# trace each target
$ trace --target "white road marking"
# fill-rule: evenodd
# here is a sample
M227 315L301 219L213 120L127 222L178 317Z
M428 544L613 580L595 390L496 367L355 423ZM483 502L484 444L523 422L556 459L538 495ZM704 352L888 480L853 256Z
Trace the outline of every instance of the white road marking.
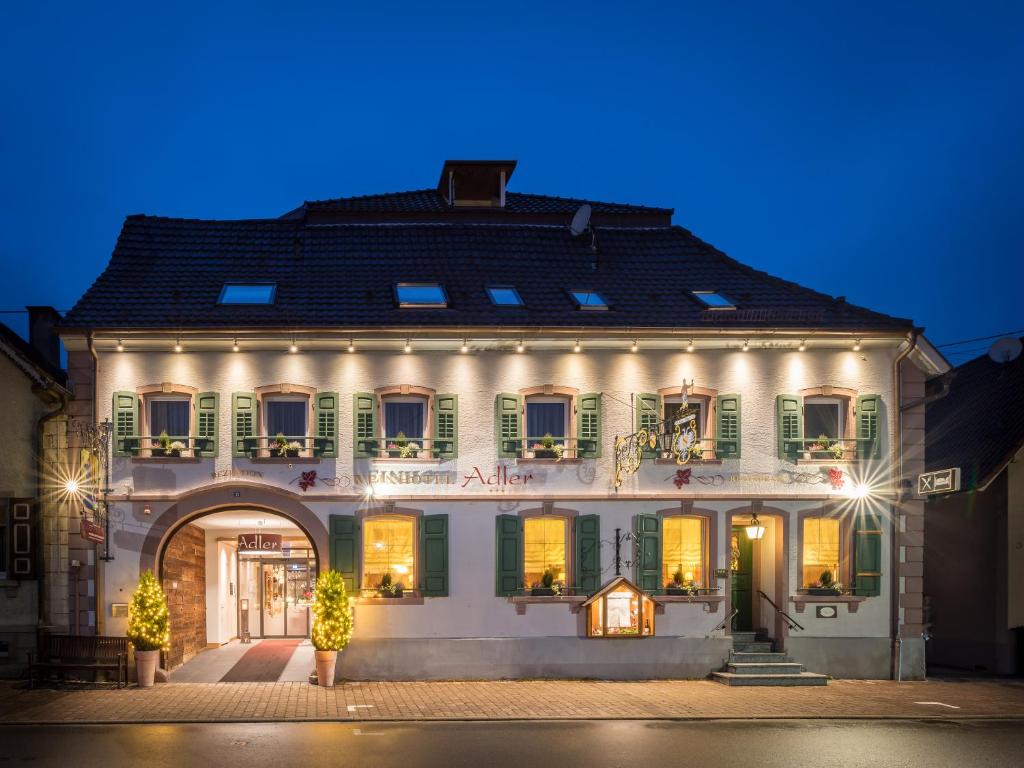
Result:
M924 705L929 705L940 706L949 708L954 709L959 709L961 707L936 701L921 701L919 702L914 702L915 704Z
M350 713L354 713L357 709L362 708L373 708L374 705L362 705L355 704L351 705L347 705L347 711Z

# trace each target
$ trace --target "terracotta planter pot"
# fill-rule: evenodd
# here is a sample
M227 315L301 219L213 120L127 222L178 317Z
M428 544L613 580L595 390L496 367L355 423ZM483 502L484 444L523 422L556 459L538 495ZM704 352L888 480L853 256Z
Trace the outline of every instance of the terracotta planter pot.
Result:
M135 655L137 678L137 683L140 688L147 688L154 686L155 673L159 663L160 650L145 651L135 650Z
M334 687L337 657L338 653L335 651L321 651L314 651L318 685L325 687Z

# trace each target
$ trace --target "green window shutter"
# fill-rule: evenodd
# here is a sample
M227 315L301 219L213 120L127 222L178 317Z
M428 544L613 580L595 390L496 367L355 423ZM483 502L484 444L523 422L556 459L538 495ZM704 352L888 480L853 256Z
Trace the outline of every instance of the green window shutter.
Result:
M882 563L882 540L880 520L873 513L860 511L856 513L854 524L854 594L858 596L879 596L881 591Z
M601 452L602 408L601 393L589 393L578 396L577 423L577 457L591 459L600 458Z
M637 572L637 586L651 594L660 594L662 590L661 577L661 520L656 514L640 514L636 516L637 522L638 549Z
M338 432L337 428L338 414L338 392L317 392L314 401L314 422L315 426L314 441L314 455L324 458L338 458Z
M113 404L114 438L113 455L119 457L132 457L139 445L138 435L139 415L139 398L135 392L118 391L113 394Z
M379 440L378 423L378 397L375 393L367 392L361 392L353 394L353 454L355 458L376 458Z
M515 458L521 456L522 450L522 396L517 393L506 392L497 394L495 402L495 425L497 445L497 457L502 458Z
M356 579L358 556L358 530L355 517L351 515L331 514L329 521L330 568L339 571L345 580L346 588L350 596L358 596Z
M857 457L863 459L879 459L881 455L881 447L880 432L882 424L881 419L881 399L879 395L863 395L858 397L856 414L857 438Z
M779 459L794 460L798 457L803 446L802 399L799 395L779 394L776 399L778 446Z
M726 394L717 396L716 411L716 440L714 450L716 458L720 459L735 458L741 458L741 396L737 394Z
M596 515L583 515L576 518L575 525L575 587L578 594L584 593L591 594L597 591L601 584L600 542L600 517Z
M635 431L645 430L658 432L658 425L662 417L662 396L655 393L640 393L635 396L635 408L634 427ZM655 449L645 448L642 454L648 458L655 458L659 455L660 444Z
M511 596L520 590L523 577L523 558L522 553L523 541L521 519L515 515L498 515L496 519L496 596Z
M455 459L458 455L458 394L436 394L434 400L433 441L433 456L445 460Z
M421 523L421 550L422 563L420 570L422 576L421 595L426 596L449 596L448 540L449 514L423 515Z
M251 457L256 449L257 421L257 402L254 392L237 392L232 394L232 424L233 438L232 457Z
M215 392L202 392L197 395L196 402L196 442L194 454L201 457L217 457L218 451L219 394Z

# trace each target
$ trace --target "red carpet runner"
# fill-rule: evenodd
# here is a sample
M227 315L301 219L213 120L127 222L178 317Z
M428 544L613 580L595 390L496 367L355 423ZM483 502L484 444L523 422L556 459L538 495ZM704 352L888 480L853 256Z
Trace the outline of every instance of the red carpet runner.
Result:
M303 640L297 638L293 639L265 639L246 652L221 680L221 682L277 682L296 649Z

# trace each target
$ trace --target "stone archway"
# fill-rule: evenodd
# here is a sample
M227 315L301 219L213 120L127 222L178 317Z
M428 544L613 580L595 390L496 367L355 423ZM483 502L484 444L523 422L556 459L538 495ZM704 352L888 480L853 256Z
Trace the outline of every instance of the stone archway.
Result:
M169 669L175 668L207 647L207 601L206 590L207 568L205 534L194 522L204 517L226 512L259 512L282 518L295 525L311 544L318 569L328 566L328 532L322 521L293 494L257 484L237 483L187 494L156 517L143 543L140 556L140 572L151 568L164 585L171 611L172 643L165 660Z

